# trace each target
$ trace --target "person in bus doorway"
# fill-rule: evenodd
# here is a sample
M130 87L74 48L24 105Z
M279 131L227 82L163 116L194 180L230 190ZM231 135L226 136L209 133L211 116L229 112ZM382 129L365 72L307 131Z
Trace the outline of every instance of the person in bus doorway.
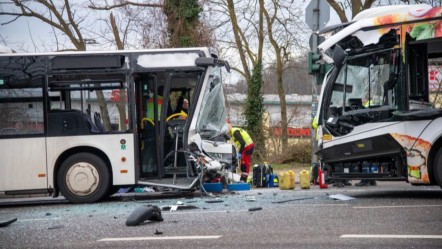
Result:
M152 120L153 122L154 118L154 108L155 104L154 99L153 92L149 91L149 94L145 96L147 97L146 104L146 118L148 118ZM163 99L161 95L158 95L157 98L157 113L160 118L163 102Z
M187 118L189 106L189 102L185 97L184 99L183 95L178 99L177 106L177 107L174 113L181 113L180 119L184 119L183 120Z
M235 144L235 146L238 152L237 158L240 162L241 176L240 181L247 182L247 179L250 172L251 157L253 153L254 149L254 143L249 134L243 129L237 127L233 127L228 123L228 132L232 140Z

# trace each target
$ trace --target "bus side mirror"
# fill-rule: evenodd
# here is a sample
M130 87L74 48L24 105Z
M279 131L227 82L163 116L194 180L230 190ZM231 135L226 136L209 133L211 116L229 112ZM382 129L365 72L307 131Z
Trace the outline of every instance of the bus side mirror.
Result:
M211 66L215 65L215 58L211 57L198 57L197 59L196 57L195 64L198 66Z
M340 67L343 63L345 61L346 55L345 51L337 44L336 43L333 53L333 60L336 67Z

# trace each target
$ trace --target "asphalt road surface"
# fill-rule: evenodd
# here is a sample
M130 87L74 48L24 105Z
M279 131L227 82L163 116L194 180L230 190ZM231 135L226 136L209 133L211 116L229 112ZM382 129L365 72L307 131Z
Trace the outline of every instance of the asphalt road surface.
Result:
M115 195L102 203L77 205L69 204L62 198L0 199L0 223L16 218L16 222L0 228L0 248L212 248L310 248L314 249L325 248L442 248L442 190L438 187L414 186L399 182L378 182L378 186L362 187L352 187L320 189L317 185L308 190L300 190L298 184L295 190L281 190L277 188L253 189L249 191L225 192L211 196L203 195L199 193L176 195L156 193L126 194ZM137 207L155 204L162 209L163 222L146 221L136 226L126 226L126 220ZM349 200L333 199L339 197L348 197L355 198ZM176 211L169 211L182 202Z

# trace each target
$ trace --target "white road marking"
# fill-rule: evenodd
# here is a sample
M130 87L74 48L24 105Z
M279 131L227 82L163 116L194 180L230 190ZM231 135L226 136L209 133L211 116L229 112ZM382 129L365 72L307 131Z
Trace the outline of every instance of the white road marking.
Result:
M389 206L355 206L352 208L359 209L371 209L388 208L414 208L431 207L442 207L442 205L393 205Z
M160 236L154 237L142 237L122 238L106 238L98 240L100 242L119 241L133 241L152 240L193 240L212 239L218 239L222 237L221 235L215 235L211 236L178 236L158 237Z
M26 222L41 221L57 220L61 220L65 218L56 217L52 217L54 218L42 218L26 219L18 219L18 221L22 222Z
M223 213L234 213L249 212L249 210L247 209L231 210L213 210L209 211L207 210L199 209L196 211L188 211L170 212L166 212L162 213L163 216L172 215L179 215L196 214L200 215L202 214ZM317 208L334 206L335 207L339 206L340 207L350 206L350 204L298 204L300 205L296 205L296 207L309 207ZM276 205L279 206L288 205L294 206L289 203L281 203ZM276 206L275 204L274 206L270 207L271 208L275 208ZM268 207L265 208L268 209Z
M374 234L343 234L345 235L341 235L340 238L377 238L375 239L382 238L389 238L408 239L442 239L442 235L408 235L382 234L378 235Z

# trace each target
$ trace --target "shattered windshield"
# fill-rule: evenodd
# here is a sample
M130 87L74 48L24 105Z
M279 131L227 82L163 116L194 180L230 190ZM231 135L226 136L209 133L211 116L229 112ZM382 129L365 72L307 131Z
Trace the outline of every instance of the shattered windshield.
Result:
M392 102L392 100L388 101L386 92L383 91L389 88L388 84L392 68L389 62L389 53L381 53L364 57L360 57L348 60L346 65L342 69L337 78L333 90L330 106L341 108L346 107L344 111L373 107L379 107Z
M199 132L203 138L211 138L225 132L226 119L226 115L225 100L223 92L223 88L221 82L221 67L215 67L209 77L209 81L206 89L205 90L201 110L200 109L201 114L198 121L197 126L197 132Z
M328 96L327 108L324 115L326 122L327 129L335 136L339 136L347 134L356 126L371 122L377 122L390 119L392 110L397 109L397 104L401 97L396 86L397 80L397 65L398 58L393 50L383 50L380 51L348 57L345 64L339 69L339 73L333 83Z

